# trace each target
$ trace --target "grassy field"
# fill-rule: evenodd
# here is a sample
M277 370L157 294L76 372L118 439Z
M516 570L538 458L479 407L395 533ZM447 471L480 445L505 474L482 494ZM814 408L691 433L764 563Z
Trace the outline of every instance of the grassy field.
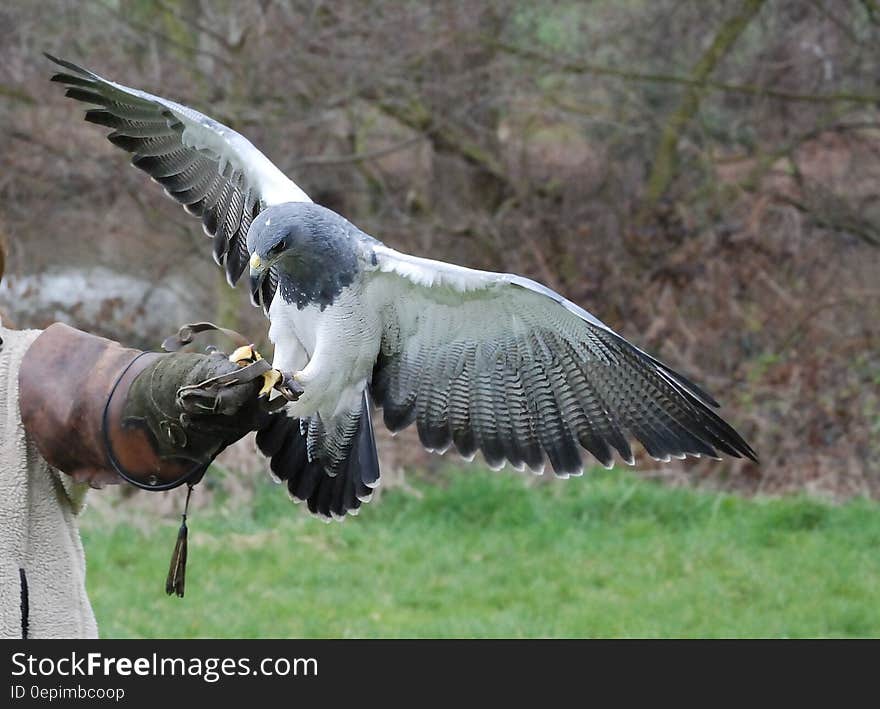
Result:
M420 486L421 498L394 490L343 524L324 525L290 504L281 490L267 483L248 509L234 509L231 499L198 512L191 521L186 599L167 598L162 587L178 524L168 519L147 535L133 526L86 512L83 523L90 593L103 637L749 637L880 636L880 506L862 499L837 507L806 498L752 499L669 488L617 472L598 472L582 479L540 484L512 473L459 473L443 486Z

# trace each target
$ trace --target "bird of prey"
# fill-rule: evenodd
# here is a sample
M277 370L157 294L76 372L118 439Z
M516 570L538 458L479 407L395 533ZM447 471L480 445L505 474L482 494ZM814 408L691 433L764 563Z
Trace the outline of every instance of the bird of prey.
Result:
M213 238L213 255L233 286L248 269L252 300L269 316L274 369L283 374L282 385L299 396L257 438L275 476L286 483L292 499L306 501L310 512L330 519L356 513L380 478L370 414L371 401L383 410L384 424L394 433L415 422L422 445L430 451L443 452L452 446L468 460L479 450L489 466L543 471L547 460L558 477L582 474L582 449L610 468L616 453L632 465L631 438L639 441L650 456L661 461L689 456L758 458L741 436L712 410L719 405L705 390L624 339L592 314L541 284L519 275L481 271L398 252L367 234L335 212L316 204L242 135L187 106L109 81L72 63L48 57L65 69L51 79L67 86L66 95L97 107L86 112L85 119L112 129L108 140L133 155L132 163L150 176L191 214L201 218L205 232Z

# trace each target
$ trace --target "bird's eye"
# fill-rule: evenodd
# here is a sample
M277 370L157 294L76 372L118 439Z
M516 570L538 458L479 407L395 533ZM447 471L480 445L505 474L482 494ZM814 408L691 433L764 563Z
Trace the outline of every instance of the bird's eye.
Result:
M285 248L285 241L280 241L270 248L267 255L270 257L276 256L283 252Z

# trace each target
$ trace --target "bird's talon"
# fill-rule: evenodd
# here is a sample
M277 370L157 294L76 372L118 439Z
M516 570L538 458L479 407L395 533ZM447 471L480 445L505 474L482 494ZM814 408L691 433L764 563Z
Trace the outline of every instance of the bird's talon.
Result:
M273 389L282 381L283 377L282 373L276 369L272 369L262 375L264 383L257 396L261 397L269 395Z
M300 383L297 377L298 372L292 375L288 374L283 374L280 382L277 388L282 395L290 401L297 401L304 391L304 387Z
M252 344L239 347L229 356L229 360L234 363L244 366L251 364L262 359L262 357Z

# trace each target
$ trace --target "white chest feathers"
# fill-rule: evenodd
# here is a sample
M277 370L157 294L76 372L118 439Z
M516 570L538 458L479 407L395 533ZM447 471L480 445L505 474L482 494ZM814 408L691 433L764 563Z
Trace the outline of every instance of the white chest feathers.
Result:
M382 330L379 312L357 285L344 290L333 303L322 310L319 305L310 305L301 309L284 301L280 293L276 293L269 311L271 323L269 335L275 346L274 367L288 373L301 372L301 383L310 395L304 397L303 404L311 402L322 411L359 405L361 392L368 382L378 353ZM305 415L307 411L303 410L298 414Z

